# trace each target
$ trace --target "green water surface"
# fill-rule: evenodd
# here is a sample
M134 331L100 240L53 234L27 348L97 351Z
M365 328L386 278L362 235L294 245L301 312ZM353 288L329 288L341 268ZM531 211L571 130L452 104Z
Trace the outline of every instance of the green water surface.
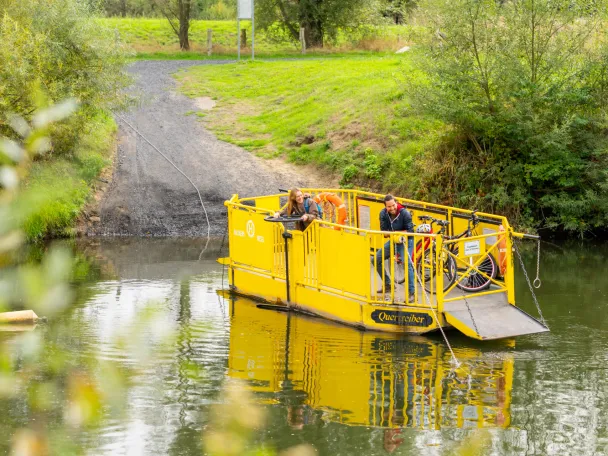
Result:
M606 321L608 314L608 244L543 244L540 263L542 286L536 293L551 332L495 342L477 342L452 331L447 334L461 367L456 369L447 345L440 335L409 337L364 332L312 318L260 309L248 299L224 297L216 292L227 286L223 268L215 262L221 244L213 242L204 250L204 240L125 239L91 241L77 244L73 251L88 265L73 285L76 301L61 317L32 329L54 348L51 355L64 357L73 372L87 371L91 377L107 383L124 371L128 381L117 381L116 398L106 395L96 422L84 428L71 427L65 393L71 385L50 367L14 386L16 394L0 397L0 454L8 453L19 430L43 428L49 432L51 454L205 455L204 435L213 424L211 408L226 401L222 387L233 381L252 394L254 403L267 414L265 424L251 435L245 448L274 454L299 444L310 444L320 455L449 454L535 455L608 454L608 331ZM14 371L22 373L23 332L0 332L0 348ZM517 302L527 313L539 315L518 266ZM533 247L522 252L533 279L535 275L536 251ZM476 453L466 453L470 440L483 442ZM46 397L46 406L32 407L31 397ZM49 384L47 395L37 394ZM108 376L108 365L115 374Z

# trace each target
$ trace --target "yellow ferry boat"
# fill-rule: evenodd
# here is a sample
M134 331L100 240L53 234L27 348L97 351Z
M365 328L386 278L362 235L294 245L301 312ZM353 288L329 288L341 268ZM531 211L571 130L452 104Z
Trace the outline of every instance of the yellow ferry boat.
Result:
M396 201L411 212L413 222L421 228L414 233L380 231L379 213L384 207L384 195L356 190L300 189L324 205L322 219L314 220L304 231L296 230L291 220L272 218L286 204L286 193L244 198L234 195L226 203L228 220L229 256L218 260L228 267L230 288L234 293L249 296L281 308L315 315L366 330L419 334L452 326L470 337L482 340L495 339L548 331L548 327L515 306L513 239L530 236L514 232L505 217L396 197ZM397 245L411 239L415 246L411 257L403 259L396 255ZM413 264L415 286L413 295L407 293L410 278L405 265L409 261ZM386 247L387 264L379 269L375 252ZM383 278L377 273L381 269L394 278L389 288L382 290Z

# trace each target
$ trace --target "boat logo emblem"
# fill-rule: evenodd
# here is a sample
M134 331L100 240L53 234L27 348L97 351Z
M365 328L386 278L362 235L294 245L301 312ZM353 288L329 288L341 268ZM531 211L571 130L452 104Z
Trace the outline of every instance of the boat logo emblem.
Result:
M246 226L246 231L249 237L252 238L254 237L255 233L255 225L253 221L252 220L248 220Z

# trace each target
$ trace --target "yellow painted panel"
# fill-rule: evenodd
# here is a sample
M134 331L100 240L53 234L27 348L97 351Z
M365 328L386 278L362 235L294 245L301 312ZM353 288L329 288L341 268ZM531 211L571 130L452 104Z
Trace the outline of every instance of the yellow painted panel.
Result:
M385 206L383 202L365 201L364 205L365 204L369 206L370 208L369 214L370 218L370 229L372 230L379 231L380 229L379 215L381 211Z
M280 201L280 197L276 195L272 196L265 196L259 197L255 199L256 208L265 209L273 211L278 211L281 206Z
M345 298L341 296L323 292L317 290L300 286L296 288L294 301L301 308L335 321L339 321L349 325L362 326L361 313L363 302Z
M236 292L240 294L244 294L266 300L271 302L282 301L286 301L286 285L284 280L271 277L267 275L239 269L235 267L233 275L231 270L229 279L231 284L236 287Z
M355 233L348 233L344 231L336 231L329 228L320 228L318 232L319 240L319 272L320 284L332 288L349 292L364 297L369 294L370 257L367 251L367 242L365 237Z
M250 266L268 271L273 270L274 258L274 232L273 223L264 221L265 214L232 208L230 210L231 223L230 228L230 254L234 262L242 263Z

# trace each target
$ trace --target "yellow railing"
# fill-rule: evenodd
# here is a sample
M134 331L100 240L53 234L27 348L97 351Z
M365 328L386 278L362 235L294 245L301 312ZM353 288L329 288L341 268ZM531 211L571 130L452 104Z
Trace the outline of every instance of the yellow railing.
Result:
M481 221L477 229L485 234L453 240L434 234L379 232L378 214L384 206L383 195L355 190L334 190L305 188L301 191L314 195L323 192L333 192L343 201L349 213L346 225L337 225L334 220L316 220L303 232L287 228L291 236L287 241L282 235L287 231L281 223L270 223L263 220L285 205L287 193L239 199L237 194L227 201L229 224L230 264L280 281L285 280L288 269L290 277L290 291L278 298L285 299L299 287L320 290L377 305L391 304L443 309L443 303L454 301L466 296L506 292L510 303L514 304L512 243L511 238L512 232L505 217L476 212ZM450 221L449 234L463 232L473 211L399 198L395 198L411 212L415 223L420 223L420 215L431 215L436 218ZM478 267L491 254L498 264L500 240L505 240L506 271L503 277L490 277ZM476 274L492 282L489 289L473 293L455 290L471 274ZM445 266L450 260L456 264L457 276L453 285L445 281L451 276ZM466 251L464 242L479 243L479 252L472 254ZM413 299L410 299L408 289L412 279L416 284ZM390 286L379 292L387 275L392 279ZM411 242L414 252L410 260L407 247ZM412 261L413 277L408 274L408 261ZM396 257L403 244L404 255ZM383 268L379 258L387 258ZM497 230L500 223L506 231ZM287 244L289 252L284 251Z
M472 295L479 296L501 293L508 291L509 282L504 276L502 281L497 278L500 274L499 255L499 245L503 239L506 240L507 232L500 232L496 234L489 234L466 237L443 241L443 250L455 263L457 272L456 279L452 285L443 292L442 303L460 300ZM455 296L448 296L453 290L467 280L471 275L475 275L485 282L489 282L489 289L467 293L463 291ZM495 273L490 275L480 267L483 262L494 262ZM507 257L507 264L510 264L511 249L505 249L504 253ZM508 267L505 276L509 275L513 272ZM491 243L487 242L492 239Z

